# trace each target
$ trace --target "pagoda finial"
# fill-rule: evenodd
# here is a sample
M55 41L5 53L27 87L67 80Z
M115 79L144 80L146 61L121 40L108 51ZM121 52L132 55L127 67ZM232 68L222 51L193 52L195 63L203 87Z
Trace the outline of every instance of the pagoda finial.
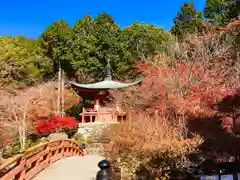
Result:
M106 73L106 75L104 80L112 80L111 68L110 61L111 60L107 59Z

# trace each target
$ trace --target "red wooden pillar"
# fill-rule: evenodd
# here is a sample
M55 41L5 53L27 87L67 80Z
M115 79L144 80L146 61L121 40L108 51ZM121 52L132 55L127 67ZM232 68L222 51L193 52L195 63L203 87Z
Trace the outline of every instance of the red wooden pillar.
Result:
M96 99L97 101L96 95L94 95L94 109L95 111Z
M98 96L96 95L94 95L94 108L96 112L97 110L97 116L95 120L95 121L98 120L99 120L100 115L99 117L100 105L100 101Z
M100 98L96 95L94 95L94 107L95 109L97 105L99 110L100 106Z
M82 123L85 123L85 110L83 106L82 115Z

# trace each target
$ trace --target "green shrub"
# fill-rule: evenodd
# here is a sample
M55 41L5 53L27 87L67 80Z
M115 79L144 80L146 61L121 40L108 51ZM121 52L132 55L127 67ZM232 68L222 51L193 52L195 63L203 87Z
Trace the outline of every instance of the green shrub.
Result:
M3 158L8 158L18 154L24 153L21 150L21 146L19 142L20 141L16 141L4 148L3 153ZM27 139L25 145L25 149L27 149L36 145L42 142L47 141L42 139L37 138L39 139L33 139L35 140L29 139Z
M67 129L64 129L63 132L65 132L68 136L68 138L72 138L77 132L78 128L78 126L75 127Z

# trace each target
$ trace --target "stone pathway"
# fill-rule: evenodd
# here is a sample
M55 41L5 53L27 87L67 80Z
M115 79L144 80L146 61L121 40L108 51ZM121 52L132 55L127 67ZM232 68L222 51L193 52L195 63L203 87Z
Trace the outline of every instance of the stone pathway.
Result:
M32 180L95 180L97 172L99 171L98 164L98 162L104 159L104 158L99 155L94 154L92 155L67 157L58 161L57 161L41 172Z

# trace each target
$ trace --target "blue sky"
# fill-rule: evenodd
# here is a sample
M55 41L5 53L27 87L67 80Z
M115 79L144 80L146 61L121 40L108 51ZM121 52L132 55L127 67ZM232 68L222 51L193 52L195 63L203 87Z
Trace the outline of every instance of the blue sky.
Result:
M87 14L91 15L94 17L100 13L105 12L109 14L114 18L115 22L122 27L130 25L135 20L142 22L142 21L162 27L168 30L173 24L173 20L185 0L127 0L118 1L110 0L46 0L1 0L0 7L0 35L23 35L27 37L34 38L39 36L43 32L45 28L56 20L63 19L72 25L78 19ZM194 0L195 7L199 10L202 10L205 2L204 0Z

